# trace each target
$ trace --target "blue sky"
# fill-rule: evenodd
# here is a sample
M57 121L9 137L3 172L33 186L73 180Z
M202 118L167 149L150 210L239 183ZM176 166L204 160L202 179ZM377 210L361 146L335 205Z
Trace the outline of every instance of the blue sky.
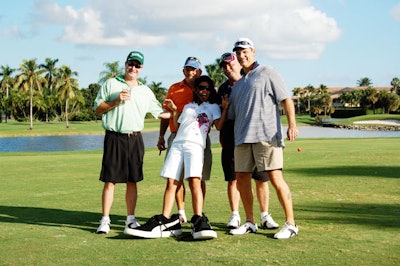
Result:
M145 63L141 76L146 77L148 82L162 82L163 87L168 87L173 83L183 79L182 66L187 56L198 56L204 65L212 63L223 53L231 50L236 38L247 37L253 40L257 52L256 57L261 64L274 66L284 78L290 91L295 87L304 87L310 84L317 87L321 84L331 87L356 85L358 80L364 77L370 78L374 86L389 86L392 79L400 76L400 0L375 1L353 0L271 0L267 1L253 0L242 1L234 0L204 0L200 1L184 0L131 0L85 0L15 0L3 2L0 12L0 65L18 68L24 59L36 58L38 64L43 63L46 58L59 59L58 67L66 65L79 73L78 79L81 87L86 87L91 83L98 82L100 72L104 70L104 63L118 61L122 64L130 50L141 50L145 56Z

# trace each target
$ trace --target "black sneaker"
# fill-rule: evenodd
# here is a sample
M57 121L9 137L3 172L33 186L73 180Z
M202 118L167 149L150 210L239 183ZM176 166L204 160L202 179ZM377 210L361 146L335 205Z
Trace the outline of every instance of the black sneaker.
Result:
M203 214L203 216L195 215L193 216L191 220L192 228L192 233L193 239L198 240L203 240L217 238L217 234L212 228L209 222L207 217Z
M173 214L169 220L161 214L160 215L156 215L152 217L144 224L138 227L133 229L128 227L124 229L124 233L130 235L145 238L161 238L181 235L182 233L179 217L177 214Z

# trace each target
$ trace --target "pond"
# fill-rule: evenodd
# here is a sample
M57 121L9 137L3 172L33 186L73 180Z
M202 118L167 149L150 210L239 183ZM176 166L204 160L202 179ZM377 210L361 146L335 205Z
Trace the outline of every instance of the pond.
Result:
M0 152L36 152L59 151L90 150L101 150L103 147L103 143L104 135L75 135L73 136L46 136L24 137L12 137L0 138ZM300 134L298 138L379 138L400 137L400 131L379 131L351 130L322 127L308 126L299 127ZM146 148L150 148L155 147L158 140L158 131L142 132ZM219 132L213 129L210 133L212 143L218 143Z

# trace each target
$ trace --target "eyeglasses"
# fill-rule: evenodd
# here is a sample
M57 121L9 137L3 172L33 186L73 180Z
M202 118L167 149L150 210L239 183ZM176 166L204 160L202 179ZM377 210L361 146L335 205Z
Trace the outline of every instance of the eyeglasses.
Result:
M252 46L252 44L246 41L238 41L235 43L235 47L242 45L247 45Z
M206 90L211 91L212 89L210 86L198 85L197 88L199 91L204 90Z
M221 56L221 60L225 62L226 60L226 62L230 62L234 60L235 60L235 55L232 53L225 53Z
M127 65L131 67L136 67L134 68L139 69L143 67L143 65L137 62L133 61L127 61Z
M196 57L188 57L186 60L186 62L194 60L195 61L199 63L200 64L201 64L200 60Z

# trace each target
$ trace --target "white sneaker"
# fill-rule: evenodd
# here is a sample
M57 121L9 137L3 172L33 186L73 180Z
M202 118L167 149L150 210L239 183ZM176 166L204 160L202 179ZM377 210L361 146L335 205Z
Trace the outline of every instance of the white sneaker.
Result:
M258 229L257 224L254 224L248 221L247 220L244 224L239 227L240 228L230 230L229 234L230 233L232 235L241 235L249 233L256 233Z
M275 229L279 228L279 224L274 221L271 215L272 214L266 214L268 215L264 215L261 219L261 223L260 227L264 229Z
M299 229L298 229L297 225L294 226L287 222L285 222L285 224L281 230L277 233L274 236L275 239L288 239L298 235L298 233Z
M140 226L140 225L137 219L135 218L133 219L132 219L125 221L125 226L126 224L125 228L135 229L136 228Z
M96 234L108 234L108 233L110 230L110 225L111 221L110 219L106 219L102 218L100 221L100 224L96 232Z
M240 216L236 214L232 214L230 217L230 219L227 225L228 228L231 229L235 229L239 227L241 222Z

